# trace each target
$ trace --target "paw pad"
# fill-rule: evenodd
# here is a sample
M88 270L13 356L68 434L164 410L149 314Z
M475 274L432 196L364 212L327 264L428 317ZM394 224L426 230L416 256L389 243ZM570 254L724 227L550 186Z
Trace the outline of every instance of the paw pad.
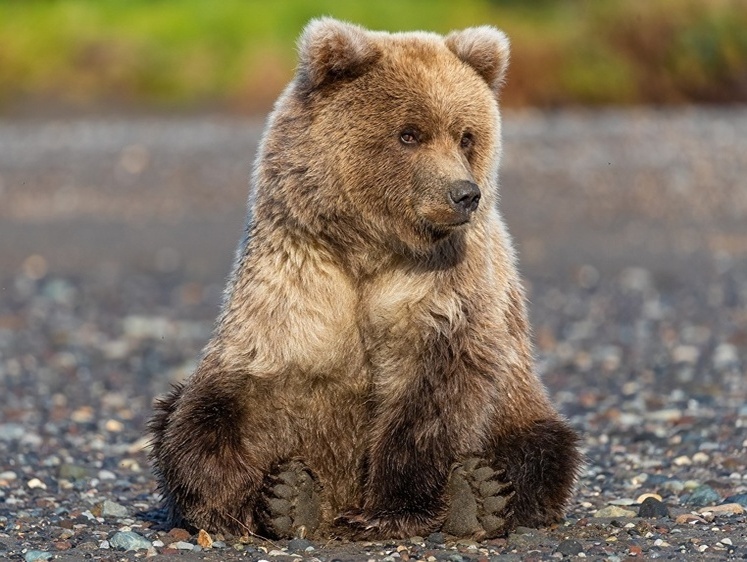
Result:
M312 533L319 527L321 515L320 492L318 484L307 467L301 461L291 461L280 465L267 476L262 494L261 503L263 508L259 516L266 531L275 538L297 537L302 538Z
M499 535L505 531L512 514L510 507L510 501L515 494L512 483L505 481L505 471L493 469L484 459L475 457L466 460L455 468L452 472L447 488L450 503L447 516L442 528L443 532L462 537L470 536L476 539L491 538Z

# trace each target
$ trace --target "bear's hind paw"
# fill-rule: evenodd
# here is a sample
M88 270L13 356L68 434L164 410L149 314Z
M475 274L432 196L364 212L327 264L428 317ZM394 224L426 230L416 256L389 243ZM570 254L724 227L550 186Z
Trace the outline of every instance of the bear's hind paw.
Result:
M320 525L321 511L320 490L317 482L306 465L300 461L294 460L278 465L266 478L260 498L260 508L258 512L258 518L267 534L275 538L305 537L312 534Z
M515 494L512 483L505 480L505 471L493 469L483 458L473 457L456 466L452 472L447 489L450 503L446 519L442 527L443 532L456 536L465 537L470 536L477 540L496 537L509 532L512 518L511 501Z

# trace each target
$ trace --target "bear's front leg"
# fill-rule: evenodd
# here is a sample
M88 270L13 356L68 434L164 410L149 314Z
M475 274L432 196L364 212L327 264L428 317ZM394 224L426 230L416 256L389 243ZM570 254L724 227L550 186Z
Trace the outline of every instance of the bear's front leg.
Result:
M545 418L495 436L490 457L494 466L505 468L506 479L513 483L516 493L511 505L514 524L530 527L547 526L561 519L574 490L574 486L583 463L582 456L578 448L579 436L566 421L559 417Z
M260 488L273 460L277 455L267 424L263 425L257 413L247 411L242 392L247 393L249 385L238 376L231 378L230 374L210 372L204 361L197 375L186 386L179 386L157 403L150 427L153 437L153 448L150 455L169 516L169 525L202 528L214 532L229 532L235 534L251 534L258 531L255 513ZM249 423L249 415L255 423ZM253 432L250 436L247 427Z

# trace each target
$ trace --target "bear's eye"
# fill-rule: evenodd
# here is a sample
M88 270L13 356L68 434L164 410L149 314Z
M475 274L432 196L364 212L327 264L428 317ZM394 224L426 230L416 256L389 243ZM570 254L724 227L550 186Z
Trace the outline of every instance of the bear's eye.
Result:
M400 140L403 144L408 145L416 145L419 141L417 132L411 129L404 129L400 134Z
M474 144L474 138L472 134L473 133L465 132L462 136L460 140L460 147L466 150L472 148Z

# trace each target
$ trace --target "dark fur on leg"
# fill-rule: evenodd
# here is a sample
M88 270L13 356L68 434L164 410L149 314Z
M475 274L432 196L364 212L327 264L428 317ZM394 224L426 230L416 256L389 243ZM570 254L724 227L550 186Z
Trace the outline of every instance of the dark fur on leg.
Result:
M149 425L153 438L153 447L150 457L169 516L169 524L241 534L251 533L254 529L252 510L255 495L262 478L256 467L251 465L242 440L240 425L243 416L241 404L237 400L238 394L230 389L206 386L199 391L186 395L183 386L178 386L155 404L155 414ZM195 397L191 402L187 397Z
M562 519L568 502L572 495L575 483L581 469L583 460L578 448L579 436L564 420L550 419L536 422L528 428L501 439L495 450L495 466L505 467L507 479L513 483L516 494L511 503L514 525L533 527L547 526Z

